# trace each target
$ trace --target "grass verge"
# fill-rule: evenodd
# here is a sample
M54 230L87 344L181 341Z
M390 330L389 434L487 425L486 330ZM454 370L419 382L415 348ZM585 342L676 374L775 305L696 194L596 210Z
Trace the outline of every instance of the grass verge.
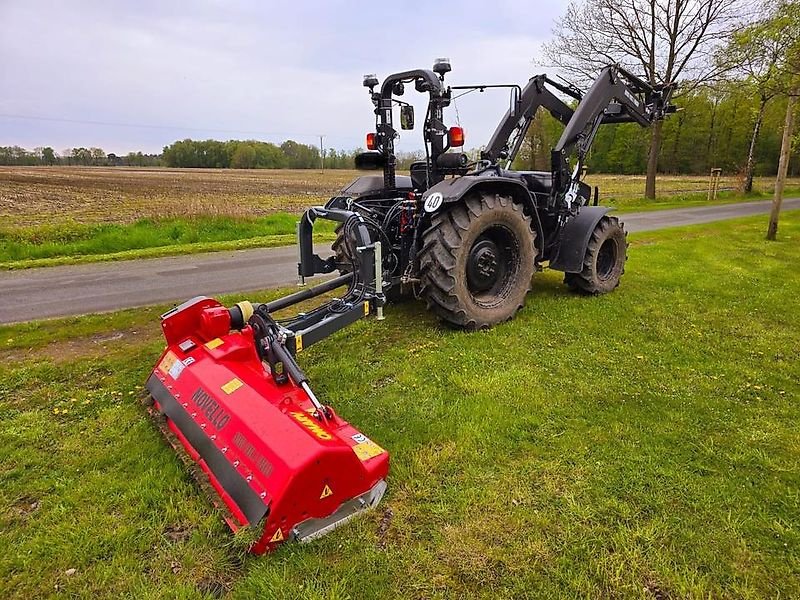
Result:
M556 272L540 273L524 310L513 321L486 332L467 334L442 328L417 302L389 309L385 322L364 321L308 350L302 359L319 396L393 454L389 493L377 511L308 546L289 546L268 557L244 557L213 508L150 423L136 397L162 346L155 308L0 328L0 547L0 596L10 598L69 596L288 598L614 597L623 598L708 597L751 598L800 596L800 445L798 435L800 281L795 274L800 255L800 212L784 213L779 243L763 242L764 217L631 236L630 262L622 286L613 294L592 299L568 294Z
M706 193L678 193L658 196L654 201L643 197L610 197L603 200L603 204L612 207L619 213L652 211L703 206L712 206L760 200L772 200L773 193L758 191L745 194L733 191L721 191L714 201L709 201ZM785 191L785 197L797 197L800 193L800 188L792 188Z
M0 269L14 269L115 260L123 260L236 249L290 245L296 241L295 226L298 216L286 213L277 213L262 217L247 217L203 216L160 219L142 219L130 224L83 224L72 221L38 226L0 228ZM322 221L314 231L320 233L320 240L333 240L333 223Z
M203 216L141 219L131 224L86 224L69 221L52 224L23 227L13 226L0 227L0 269L11 270L61 265L161 257L208 252L293 245L296 241L295 226L298 215L286 213L276 213L263 217ZM758 192L745 195L722 191L715 202L707 202L705 194L685 194L659 197L656 201L633 197L609 198L603 203L622 213L726 204L754 200L766 200L770 195ZM315 229L318 241L334 241L333 223L320 219ZM787 191L787 198L800 193L798 189Z

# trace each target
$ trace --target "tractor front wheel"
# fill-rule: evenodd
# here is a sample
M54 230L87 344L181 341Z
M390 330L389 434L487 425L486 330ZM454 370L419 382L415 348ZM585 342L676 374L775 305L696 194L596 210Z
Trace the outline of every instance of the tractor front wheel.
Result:
M512 318L521 307L531 286L537 252L530 216L525 214L522 207L507 196L489 193L476 193L432 216L430 227L423 233L423 244L420 254L421 291L430 309L446 322L470 330L483 329Z
M584 258L582 271L578 273L565 273L564 281L572 290L588 294L598 295L613 291L619 284L627 258L627 248L626 233L622 225L616 217L604 216L597 224L590 239Z

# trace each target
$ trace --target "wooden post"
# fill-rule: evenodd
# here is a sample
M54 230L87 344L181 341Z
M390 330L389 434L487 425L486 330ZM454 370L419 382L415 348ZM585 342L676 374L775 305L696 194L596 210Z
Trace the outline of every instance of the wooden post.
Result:
M712 168L710 174L709 187L707 197L707 201L717 200L716 199L719 188L719 186L722 170L721 168Z
M768 229L766 237L767 240L775 240L777 234L779 217L784 193L785 180L787 176L789 160L791 152L792 139L794 124L794 114L795 108L800 91L800 87L794 90L789 96L787 106L778 171L775 188L774 196L772 204Z

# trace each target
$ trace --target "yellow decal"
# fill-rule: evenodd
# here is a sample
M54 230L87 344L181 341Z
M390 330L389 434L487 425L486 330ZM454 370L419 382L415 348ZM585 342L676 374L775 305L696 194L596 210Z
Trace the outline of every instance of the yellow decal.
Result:
M220 387L225 393L229 395L238 389L243 386L243 382L237 378L234 378L227 383Z
M330 487L326 484L324 487L320 496L320 499L323 499L333 495L333 493Z
M304 412L291 412L290 415L318 438L324 440L332 440L332 435L325 430Z
M295 351L300 353L303 349L303 342L302 335L296 335L295 338Z
M386 451L385 450L370 440L352 446L352 449L361 461L365 461L382 454Z
M158 368L165 374L168 374L171 369L178 359L176 355L170 350L164 357L160 363Z
M284 540L284 536L281 529L279 527L275 533L270 540L270 544L271 543L279 542Z
M367 316L369 315L370 308L369 303L369 301L365 301L364 304L364 315Z
M206 343L205 346L210 350L214 349L220 346L224 343L222 339L218 338L215 338Z

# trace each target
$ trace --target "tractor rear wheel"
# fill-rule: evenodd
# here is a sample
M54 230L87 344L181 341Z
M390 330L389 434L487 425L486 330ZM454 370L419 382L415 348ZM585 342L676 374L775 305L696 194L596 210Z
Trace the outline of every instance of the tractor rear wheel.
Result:
M334 252L336 264L340 274L344 274L352 272L354 262L349 250L348 246L345 242L343 230L344 224L340 224L335 228L336 238L332 244L330 249ZM396 304L408 299L412 295L402 292L399 283L384 291L388 303Z
M523 208L509 197L491 193L473 193L462 201L434 215L431 220L431 226L423 233L423 245L419 255L420 263L421 292L428 305L439 317L450 324L470 330L483 329L512 318L523 305L532 281L537 253L534 243L535 233L531 226L531 217L523 212Z
M627 248L626 233L622 225L616 217L610 216L604 216L597 224L590 239L584 258L582 271L578 273L565 273L564 281L572 290L588 294L598 295L613 291L619 284L627 258Z

